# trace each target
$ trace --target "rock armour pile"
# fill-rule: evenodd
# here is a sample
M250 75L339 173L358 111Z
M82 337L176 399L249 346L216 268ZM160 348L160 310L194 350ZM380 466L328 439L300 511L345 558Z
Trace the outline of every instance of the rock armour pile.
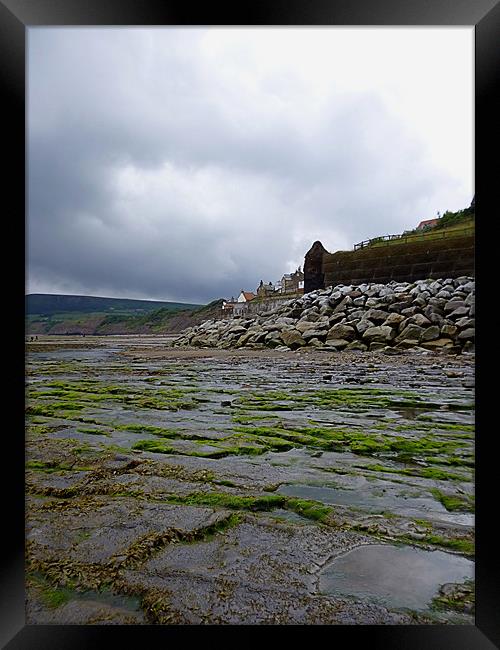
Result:
M239 348L293 350L304 348L316 348L332 351L351 350L372 351L381 349L394 352L410 348L458 353L473 350L475 337L475 283L473 277L464 277L450 279L430 279L407 283L391 282L387 284L365 283L357 285L341 285L311 292L285 303L272 312L249 318L242 317L225 320L210 320L186 330L173 342L173 346L188 346L208 348Z

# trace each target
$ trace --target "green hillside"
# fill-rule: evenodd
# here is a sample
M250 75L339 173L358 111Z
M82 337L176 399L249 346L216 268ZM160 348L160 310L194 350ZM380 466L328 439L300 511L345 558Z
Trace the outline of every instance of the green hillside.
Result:
M196 309L200 304L188 304L173 302L142 300L88 296L43 294L27 294L26 299L26 314L52 315L69 312L90 313L132 313L149 312L163 308L179 311L183 309Z
M212 317L221 308L222 299L203 306L192 304L92 297L84 296L59 296L36 294L26 296L27 309L26 314L26 333L31 335L38 334L85 334L89 335L163 333L180 331L184 328ZM35 309L42 310L35 313Z

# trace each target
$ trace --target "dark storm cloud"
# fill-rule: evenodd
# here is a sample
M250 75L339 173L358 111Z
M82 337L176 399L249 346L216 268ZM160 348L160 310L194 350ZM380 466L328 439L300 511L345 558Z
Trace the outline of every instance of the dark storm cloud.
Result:
M367 91L336 93L321 107L310 103L303 84L290 69L268 79L252 76L243 57L241 78L225 78L204 49L201 30L111 30L31 29L29 39L29 185L28 264L31 291L52 291L207 302L217 297L237 295L241 288L254 290L260 280L276 280L294 264L300 264L311 243L319 237L330 251L350 247L357 241L386 232L398 232L431 215L427 211L441 191L453 189L453 178L429 164L423 145L410 127L389 112L381 97Z

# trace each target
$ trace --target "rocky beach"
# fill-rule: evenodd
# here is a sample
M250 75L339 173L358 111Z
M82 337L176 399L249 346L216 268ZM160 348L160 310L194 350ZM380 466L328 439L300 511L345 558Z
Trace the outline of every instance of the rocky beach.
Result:
M475 336L475 283L472 277L463 276L455 279L431 280L420 280L410 284L393 282L386 284L367 283L358 285L340 285L323 290L313 291L291 301L270 312L254 317L223 320L208 320L198 326L187 329L174 345L229 348L235 347L293 349L304 347L316 347L331 351L350 350L372 351L391 348L402 349L418 347L427 350L448 350L454 352L473 349Z
M38 624L472 624L474 612L474 423L473 282L468 278L404 286L338 287L304 296L267 317L205 323L175 339L151 336L45 337L28 345L26 414L27 622Z

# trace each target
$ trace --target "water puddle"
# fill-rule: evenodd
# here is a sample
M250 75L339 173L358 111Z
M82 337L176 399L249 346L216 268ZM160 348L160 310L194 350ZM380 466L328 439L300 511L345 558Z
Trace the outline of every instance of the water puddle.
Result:
M281 509L275 509L272 513L273 518L296 524L313 526L314 522L292 511Z
M116 353L118 349L97 347L99 348L73 349L68 349L54 350L49 352L45 351L38 352L34 351L33 353L37 355L32 357L38 361L70 361L74 360L83 361L99 361L107 359Z
M117 594L110 592L87 591L80 593L74 592L76 593L72 599L77 600L98 602L122 609L128 610L132 612L137 612L141 611L140 604L140 599L136 597Z
M276 492L289 496L318 501L328 505L340 505L356 507L378 512L389 511L395 514L443 521L463 525L474 525L474 517L472 513L464 513L448 512L444 506L432 497L415 493L407 487L407 493L401 492L401 488L393 488L387 486L382 494L379 487L371 492L347 489L327 487L303 484L289 484L281 486Z
M441 551L427 551L410 547L400 547L389 545L367 545L355 549L335 560L320 573L319 587L321 592L331 596L347 596L374 601L390 608L420 610L428 609L440 586L446 583L459 583L474 577L474 563L462 557Z

